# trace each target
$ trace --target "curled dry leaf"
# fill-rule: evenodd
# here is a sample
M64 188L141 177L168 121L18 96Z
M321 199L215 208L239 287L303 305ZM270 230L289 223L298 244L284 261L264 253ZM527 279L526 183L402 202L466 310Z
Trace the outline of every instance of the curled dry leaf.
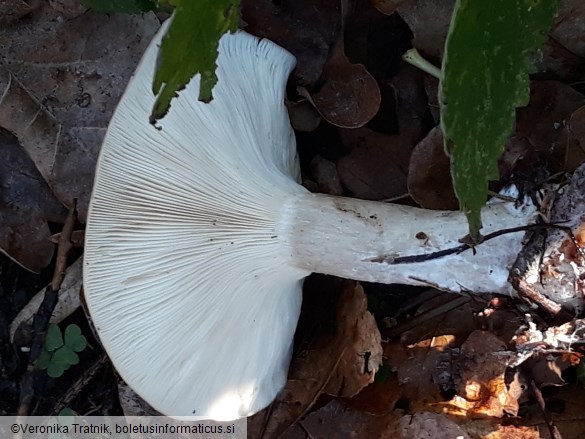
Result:
M0 40L7 43L0 45L0 125L15 135L59 200L66 205L71 205L73 199L77 197L80 220L84 220L93 180L95 164L106 126L122 92L144 49L160 25L154 14L135 15L87 13L71 20L64 20L60 13L43 1L41 8L28 20L6 27L0 27Z
M64 279L58 292L59 298L51 316L50 322L57 324L73 313L80 305L80 293L82 282L82 259L81 257L67 268ZM37 293L17 315L10 324L10 339L14 342L15 334L21 325L32 326L33 317L37 312L44 298L45 292L45 287Z
M325 65L323 73L323 83L317 92L309 93L305 88L299 88L299 92L312 103L322 116L326 120L333 125L345 128L358 128L363 126L375 116L380 106L381 100L380 90L376 81L363 65L350 63L344 52L343 40L340 39L335 48L332 56Z
M39 272L50 262L54 251L54 245L49 241L50 233L47 221L63 222L66 214L65 209L55 198L39 173L32 161L20 147L16 138L8 132L0 128L0 196L0 251L30 271Z

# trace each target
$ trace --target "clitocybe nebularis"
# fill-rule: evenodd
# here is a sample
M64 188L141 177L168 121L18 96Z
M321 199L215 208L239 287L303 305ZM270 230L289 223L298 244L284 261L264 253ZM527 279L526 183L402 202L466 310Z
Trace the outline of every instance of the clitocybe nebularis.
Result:
M296 61L292 55L268 40L260 40L243 32L225 35L220 42L217 75L219 79L211 104L198 102L199 79L195 77L173 102L170 111L157 128L147 123L155 98L150 91L162 29L149 46L112 119L99 158L87 225L84 276L86 302L102 343L125 382L162 414L179 417L199 416L223 421L251 415L268 405L285 384L294 333L300 308L302 280L313 271L366 281L431 285L450 291L509 292L508 270L521 246L522 233L507 234L477 246L475 256L471 251L419 263L393 264L394 257L430 253L457 246L468 229L464 214L457 212L440 212L389 204L312 194L300 185L294 135L284 104L286 81ZM525 225L533 221L535 210L530 203L516 209L512 203L497 202L483 209L484 234L499 229Z

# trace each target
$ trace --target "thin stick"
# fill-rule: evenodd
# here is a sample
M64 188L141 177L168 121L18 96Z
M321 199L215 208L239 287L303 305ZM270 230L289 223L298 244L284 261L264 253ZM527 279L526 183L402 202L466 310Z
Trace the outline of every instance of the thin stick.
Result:
M43 347L47 329L50 318L58 300L58 292L64 277L67 264L67 255L72 246L71 241L71 235L76 222L76 201L75 199L73 205L70 209L59 240L54 274L51 283L46 287L44 298L33 320L33 334L27 369L21 381L20 390L20 401L17 416L22 417L27 415L31 403L34 395L34 390L33 381L37 370L36 362L39 357ZM15 434L14 438L19 438L20 434Z

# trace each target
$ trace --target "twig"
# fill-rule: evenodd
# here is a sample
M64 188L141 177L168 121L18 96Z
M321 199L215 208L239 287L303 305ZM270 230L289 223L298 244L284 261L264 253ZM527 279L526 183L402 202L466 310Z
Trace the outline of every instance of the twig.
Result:
M459 254L469 249L474 250L476 246L480 245L484 242L506 234L550 228L563 230L572 237L573 235L571 228L566 226L562 226L558 224L534 224L530 225L522 226L499 230L488 234L483 237L480 243L476 244L468 243L464 243L458 246L443 250L438 251L431 253L419 255L412 255L399 257L391 256L381 256L364 260L368 262L386 263L393 265L411 263L419 263L428 261L455 254ZM576 240L573 241L577 247Z
M71 241L71 235L76 222L76 201L75 199L73 205L70 209L60 237L57 253L55 270L51 283L46 287L44 298L33 320L33 334L27 369L21 381L20 390L20 398L19 407L17 413L18 417L26 416L34 395L34 388L33 384L36 373L36 362L39 357L43 347L47 329L50 318L58 300L58 292L64 277L67 264L67 256L69 251L72 246Z
M540 390L536 385L532 378L530 382L530 387L540 409L552 439L562 439L562 435L558 429L555 425L548 413L544 399Z

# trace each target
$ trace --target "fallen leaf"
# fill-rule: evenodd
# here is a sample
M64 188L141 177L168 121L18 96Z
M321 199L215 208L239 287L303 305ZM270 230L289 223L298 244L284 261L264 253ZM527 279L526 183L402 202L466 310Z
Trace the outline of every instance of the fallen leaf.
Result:
M420 206L428 209L447 210L457 210L458 202L453 189L450 172L450 161L444 149L442 129L437 126L421 141L415 147L410 158L407 181L409 194Z
M394 414L389 414L382 416L376 416L367 414L354 410L337 400L333 400L323 407L307 416L301 423L302 427L309 435L312 439L335 439L358 438L380 438L397 439L405 437L403 436L397 436L395 425L400 417L400 413Z
M276 2L269 0L241 0L242 18L246 25L245 30L257 36L270 39L293 54L297 59L297 65L291 76L292 81L305 88L312 88L320 79L331 49L338 38L341 23L340 4L338 0L315 0L310 3L310 8L305 3L292 0L281 0Z
M344 52L343 40L341 37L334 49L333 54L324 67L322 84L316 92L310 92L303 88L299 89L300 94L309 100L326 120L333 125L345 128L359 128L369 122L376 114L380 106L381 99L380 90L376 81L363 65L350 63Z
M367 301L360 285L352 281L346 281L344 285L337 307L334 325L323 326L307 347L293 358L286 386L270 407L256 415L249 422L249 433L255 436L266 438L276 438L306 414L323 392L333 393L339 396L353 396L371 382L382 358L381 338L373 317L366 309Z
M398 135L378 133L364 127L352 130L339 130L339 134L344 145L353 145L351 152L338 160L337 167L342 184L347 188L354 197L373 200L391 199L404 196L407 192L407 179L408 165L412 146L408 140Z
M415 48L433 62L440 62L443 56L445 42L455 4L455 0L417 0L402 3L397 10L398 14L402 17L409 26L415 36L412 43Z
M567 142L567 128L568 122L573 112L585 105L585 96L575 90L569 86L557 81L532 81L530 88L530 100L527 107L517 109L516 122L516 138L521 139L526 139L537 153L549 164L549 171L553 173L564 170Z
M51 261L54 250L54 245L49 238L51 234L47 221L63 223L66 215L66 210L55 198L39 173L32 161L20 147L16 138L8 132L0 128L0 189L0 251L30 271L38 273Z
M321 157L322 156L316 155L310 163L310 168L312 177L317 184L317 192L333 195L343 195L343 190L337 170L336 165L332 162Z
M38 6L38 2L26 2L22 0L4 0L0 2L0 25L5 24L9 24L33 12Z
M582 106L572 113L569 120L568 127L567 152L564 165L564 171L573 173L581 163L585 162L585 106Z
M467 418L503 417L505 414L516 415L518 411L518 400L519 394L514 394L507 386L505 380L505 374L511 354L503 341L488 331L477 330L473 332L462 345L460 355L456 362L458 378L456 382L457 397L449 403L449 412L454 414L461 410Z
M95 164L105 129L122 92L141 55L159 26L156 16L151 13L142 15L104 14L88 12L72 20L64 20L60 14L43 1L41 8L28 19L8 27L0 27L0 40L7 42L0 47L0 125L15 135L59 200L68 207L77 197L80 221L84 221L92 187Z

